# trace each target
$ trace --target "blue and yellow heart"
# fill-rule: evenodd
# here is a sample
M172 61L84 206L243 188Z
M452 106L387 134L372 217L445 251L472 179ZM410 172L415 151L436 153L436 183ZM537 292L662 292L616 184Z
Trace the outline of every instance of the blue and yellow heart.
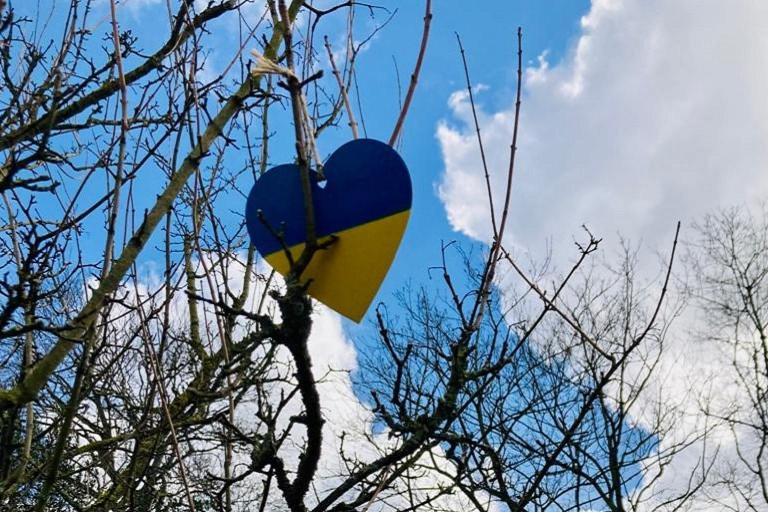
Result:
M395 256L408 221L412 200L411 182L407 167L396 151L382 142L370 139L359 139L344 144L331 155L324 166L325 183L317 183L316 173L312 172L312 196L315 213L316 235L321 243L333 235L338 237L328 248L317 252L302 275L302 282L310 282L308 288L309 295L356 322L361 320L375 296ZM305 246L307 236L304 204L299 167L293 163L272 167L258 179L248 197L246 209L246 224L254 246L274 269L284 275L291 270L285 248L296 260Z

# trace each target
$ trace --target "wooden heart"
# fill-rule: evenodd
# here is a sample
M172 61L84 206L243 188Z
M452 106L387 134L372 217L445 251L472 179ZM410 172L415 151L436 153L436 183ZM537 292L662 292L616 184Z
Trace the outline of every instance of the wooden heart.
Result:
M302 282L311 281L308 287L309 295L356 322L361 320L375 296L394 258L407 224L412 201L411 183L407 167L396 151L386 144L372 139L359 139L344 144L331 155L324 167L326 182L320 185L312 172L312 195L315 212L316 235L321 242L332 234L339 238L327 249L317 252L302 276ZM306 221L299 166L286 163L270 169L257 180L248 197L246 209L246 224L253 244L271 266L284 275L290 270L285 248L287 247L293 258L298 258L306 242Z

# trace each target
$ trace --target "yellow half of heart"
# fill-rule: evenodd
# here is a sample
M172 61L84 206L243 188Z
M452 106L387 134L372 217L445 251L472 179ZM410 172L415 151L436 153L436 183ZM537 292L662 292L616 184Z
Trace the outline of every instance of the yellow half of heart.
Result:
M335 234L338 238L328 249L317 252L302 276L303 284L311 279L307 294L357 323L362 319L381 285L393 260L403 235L410 213L410 209L402 212L341 231ZM284 249L268 254L265 259L276 271L284 275L289 272L289 263ZM305 244L301 243L288 248L293 259L298 259Z

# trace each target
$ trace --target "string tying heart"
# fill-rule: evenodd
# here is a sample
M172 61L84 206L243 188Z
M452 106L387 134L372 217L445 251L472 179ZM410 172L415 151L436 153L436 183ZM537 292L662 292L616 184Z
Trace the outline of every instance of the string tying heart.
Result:
M315 137L315 129L308 111L307 102L303 90L300 90L298 96L299 97L302 127L311 155L303 155L307 161L314 161L316 171L320 181L325 180L322 162L320 158ZM299 80L295 73L290 69L276 63L262 54L255 50L251 50L251 54L255 57L256 62L251 68L251 73L255 75L272 74Z

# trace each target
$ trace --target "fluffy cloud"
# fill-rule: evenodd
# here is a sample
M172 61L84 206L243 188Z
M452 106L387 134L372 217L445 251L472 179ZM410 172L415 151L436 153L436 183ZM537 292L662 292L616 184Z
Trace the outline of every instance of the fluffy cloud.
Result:
M754 200L768 192L768 144L768 102L764 101L768 83L765 64L768 53L768 34L760 26L768 14L768 3L744 1L724 3L713 0L594 0L590 12L581 19L582 33L566 59L553 66L542 55L537 65L526 70L520 152L512 203L512 227L518 243L539 248L547 237L568 241L584 222L600 235L615 240L617 231L654 246L667 241L677 219L685 222L714 206ZM467 97L463 92L454 94L449 103L456 121L440 123L438 133L446 168L439 190L452 226L473 237L487 240L489 223L480 163ZM511 109L495 113L479 112L495 189L501 190L507 163L513 113Z
M762 27L768 14L768 3L743 0L725 3L714 0L593 0L590 10L581 20L581 33L562 63L549 63L545 53L526 70L519 152L511 204L511 231L514 245L540 258L551 240L555 263L562 263L574 255L571 242L585 223L603 242L608 255L618 248L619 233L645 245L644 259L656 264L650 249L668 251L676 220L683 221L683 239L693 220L714 208L736 204L752 205L768 196L768 101L764 98L768 85L768 33ZM436 130L446 168L438 188L450 223L457 230L483 242L490 238L489 208L467 93L457 92L448 100L453 119L441 122ZM681 423L676 434L685 437L702 419L696 416L698 391L730 389L723 353L700 344L695 351L685 342L670 345L661 363L663 400L682 402L689 419ZM513 106L498 112L484 111L479 94L479 117L494 189L502 195L512 133ZM683 485L696 461L695 452L678 458L657 485L672 488ZM736 460L732 437L716 432L711 439L725 462ZM705 383L714 374L720 379ZM695 319L685 318L688 328Z

